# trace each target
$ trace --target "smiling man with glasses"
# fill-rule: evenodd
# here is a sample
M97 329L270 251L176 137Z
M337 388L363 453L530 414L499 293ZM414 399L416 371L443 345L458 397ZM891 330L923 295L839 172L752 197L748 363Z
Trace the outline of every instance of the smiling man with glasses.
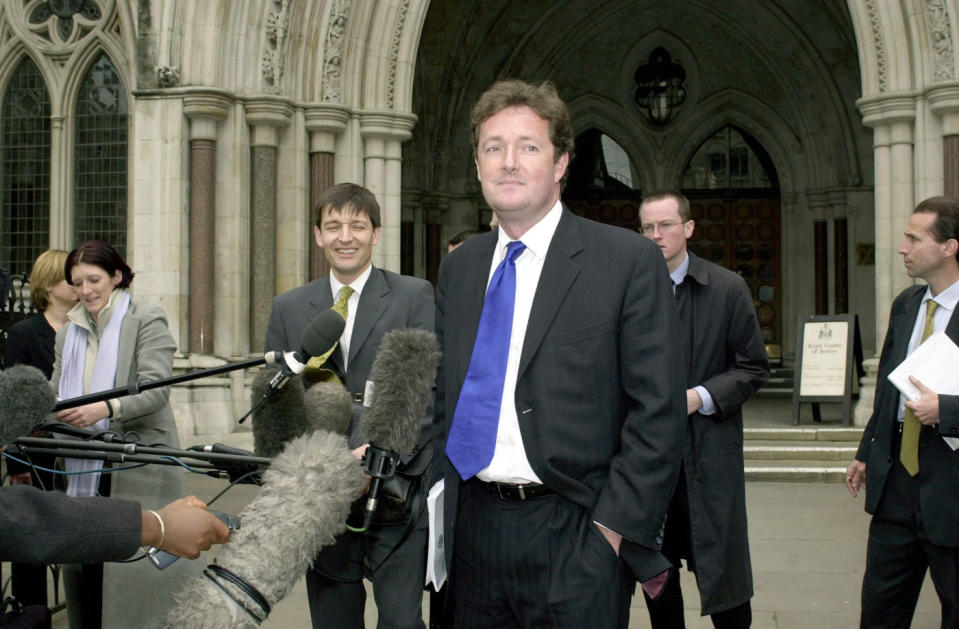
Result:
M741 406L769 377L769 367L750 292L741 276L687 252L687 241L695 231L688 200L678 192L663 190L647 196L640 206L641 231L661 248L674 284L684 360L688 420L681 472L668 515L662 551L678 570L684 557L690 570L695 573L701 597L702 614L709 614L715 627L743 628L750 626L753 589L747 527L742 443L743 435ZM683 600L678 575L673 575L657 600L646 599L653 629L684 626Z

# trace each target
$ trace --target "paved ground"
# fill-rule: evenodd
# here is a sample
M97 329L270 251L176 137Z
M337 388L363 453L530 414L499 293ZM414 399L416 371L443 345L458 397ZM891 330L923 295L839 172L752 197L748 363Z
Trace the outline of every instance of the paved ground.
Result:
M838 629L858 626L859 592L864 565L868 517L862 510L862 498L852 499L841 484L751 483L747 487L750 539L756 594L753 600L754 626L759 629ZM290 596L275 607L271 616L262 626L266 629L310 627L304 580L301 580ZM746 410L747 426L791 425L791 402L787 400L753 400ZM913 628L939 627L939 606L930 581L926 579ZM691 575L683 572L683 584L687 606L687 626L691 629L712 626L707 619L700 618L697 591ZM256 495L256 487L237 487L226 494L216 505L219 509L236 513ZM192 475L188 481L189 490L208 500L225 486L223 481ZM630 627L641 628L649 626L642 597L636 597ZM367 627L375 627L375 611L371 596L367 608ZM838 425L835 409L823 407L825 421ZM55 616L54 628L65 629L67 625L64 612ZM803 405L803 424L811 423L811 410Z

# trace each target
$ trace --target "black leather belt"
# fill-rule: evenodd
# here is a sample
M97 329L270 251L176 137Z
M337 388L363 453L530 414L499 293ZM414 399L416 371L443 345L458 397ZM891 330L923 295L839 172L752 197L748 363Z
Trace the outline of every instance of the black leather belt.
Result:
M480 485L484 486L504 500L515 501L522 501L531 499L554 493L552 489L542 484L531 483L529 484L515 484L495 482L484 482L477 479Z

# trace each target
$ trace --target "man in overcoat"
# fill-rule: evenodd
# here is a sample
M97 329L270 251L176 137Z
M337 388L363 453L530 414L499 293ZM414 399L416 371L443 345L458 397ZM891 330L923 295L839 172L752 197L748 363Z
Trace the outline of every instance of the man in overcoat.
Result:
M749 288L739 275L686 251L695 227L687 198L679 192L664 190L647 195L640 206L641 231L661 248L673 281L682 338L688 429L683 451L683 465L667 519L664 552L678 569L681 557L687 559L687 567L695 573L703 615L710 615L715 627L750 627L753 587L748 541L744 474L742 404L769 378L769 365ZM655 600L645 596L653 628L684 627L682 592L677 574L668 581L662 596Z

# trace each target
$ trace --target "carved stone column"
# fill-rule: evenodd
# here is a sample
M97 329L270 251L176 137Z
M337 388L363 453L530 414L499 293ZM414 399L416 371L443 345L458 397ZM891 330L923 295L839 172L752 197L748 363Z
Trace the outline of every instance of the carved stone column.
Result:
M813 218L814 286L815 314L819 315L828 314L828 270L829 266L828 253L828 225L825 214L826 199L822 192L808 192L807 197L807 204Z
M220 121L226 118L231 102L225 95L213 92L186 94L184 98L184 112L190 121L190 191L189 195L190 213L189 264L189 353L210 354L214 353L214 299L213 288L215 284L214 245L217 128Z
M435 285L438 278L438 268L446 251L446 244L441 237L443 218L449 214L450 206L450 199L448 194L441 193L423 194L422 204L424 220L426 225L425 244L425 256L426 278Z
M411 137L411 131L417 119L413 114L388 111L365 111L360 113L360 128L364 143L364 165L366 186L376 195L382 210L382 231L380 243L374 255L374 264L395 272L401 272L401 144Z
M310 224L306 244L309 255L309 277L311 281L329 274L329 268L321 251L314 243L313 228L319 218L316 202L324 191L336 183L334 164L336 139L345 129L350 113L348 108L332 104L323 104L305 111L306 127L310 134L310 205L309 210Z
M940 116L942 124L943 174L943 189L945 195L959 197L959 82L952 82L938 85L927 93L927 98L931 111Z
M847 202L845 189L832 189L826 192L829 211L832 218L833 236L832 240L833 288L833 314L843 314L849 312L849 271Z
M881 349L888 323L888 314L893 298L904 288L910 284L896 253L899 237L906 224L914 206L915 189L913 159L914 148L913 143L916 99L914 95L899 93L861 99L856 103L863 115L863 123L874 130L874 142L876 296L875 303L876 336L874 346ZM875 381L869 375L872 363L866 360L867 375L863 380L859 399L854 414L857 423L871 414L875 392Z
M250 347L252 352L260 352L264 346L266 331L273 299L275 295L277 198L277 151L279 130L289 124L292 110L289 104L283 100L271 98L261 98L247 103L246 110L247 121L251 128L251 179L250 288Z

